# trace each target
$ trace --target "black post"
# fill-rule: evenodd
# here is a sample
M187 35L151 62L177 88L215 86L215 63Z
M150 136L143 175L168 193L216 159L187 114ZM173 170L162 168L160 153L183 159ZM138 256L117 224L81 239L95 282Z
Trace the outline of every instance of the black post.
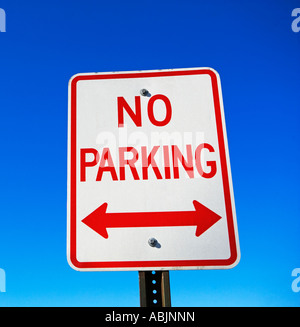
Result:
M170 283L169 278L169 271L139 271L139 276L140 298L140 307L171 307Z

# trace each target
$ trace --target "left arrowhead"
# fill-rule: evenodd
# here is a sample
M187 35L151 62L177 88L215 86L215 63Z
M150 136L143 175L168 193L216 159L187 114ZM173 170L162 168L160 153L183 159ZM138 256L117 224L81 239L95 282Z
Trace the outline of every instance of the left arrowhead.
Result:
M81 221L84 223L89 227L106 239L108 238L108 235L106 227L106 217L107 203L103 203L102 205L90 214L85 218Z

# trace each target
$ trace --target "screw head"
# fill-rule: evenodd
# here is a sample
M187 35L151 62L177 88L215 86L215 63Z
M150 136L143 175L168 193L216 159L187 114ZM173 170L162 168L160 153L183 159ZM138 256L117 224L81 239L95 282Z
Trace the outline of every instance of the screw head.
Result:
M146 96L150 93L149 92L147 89L142 89L141 88L140 93L142 96Z
M155 238L151 238L148 240L148 244L152 247L155 247L157 243L157 240Z

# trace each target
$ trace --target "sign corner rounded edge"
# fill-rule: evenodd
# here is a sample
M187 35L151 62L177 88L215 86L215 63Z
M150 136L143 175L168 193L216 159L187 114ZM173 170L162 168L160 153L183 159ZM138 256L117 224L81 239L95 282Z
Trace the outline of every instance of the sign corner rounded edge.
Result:
M203 68L203 70L207 70L207 74L210 75L211 78L213 78L213 77L217 79L218 80L220 80L220 76L218 72L218 71L211 67L207 67Z
M239 264L241 257L240 250L238 242L236 245L236 249L235 253L230 256L231 257L227 259L228 263L226 266L223 267L226 269L231 269L235 267Z
M69 248L67 254L67 259L69 266L73 269L77 271L81 271L83 270L82 263L77 260L76 256L72 255L72 252L71 254Z
M74 84L72 83L76 84L79 81L81 77L87 75L86 73L79 73L75 74L72 76L71 77L69 80L69 87L70 87Z

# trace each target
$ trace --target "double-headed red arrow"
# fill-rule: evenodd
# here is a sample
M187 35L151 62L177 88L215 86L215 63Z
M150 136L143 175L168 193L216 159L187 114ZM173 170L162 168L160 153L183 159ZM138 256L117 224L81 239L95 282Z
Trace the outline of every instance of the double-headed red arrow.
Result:
M160 212L144 212L122 213L106 213L108 204L104 203L98 208L81 221L82 222L106 239L108 238L107 228L145 227L155 227L178 226L196 226L196 234L197 238L222 218L221 217L203 205L196 201L192 201L196 211L182 211Z

